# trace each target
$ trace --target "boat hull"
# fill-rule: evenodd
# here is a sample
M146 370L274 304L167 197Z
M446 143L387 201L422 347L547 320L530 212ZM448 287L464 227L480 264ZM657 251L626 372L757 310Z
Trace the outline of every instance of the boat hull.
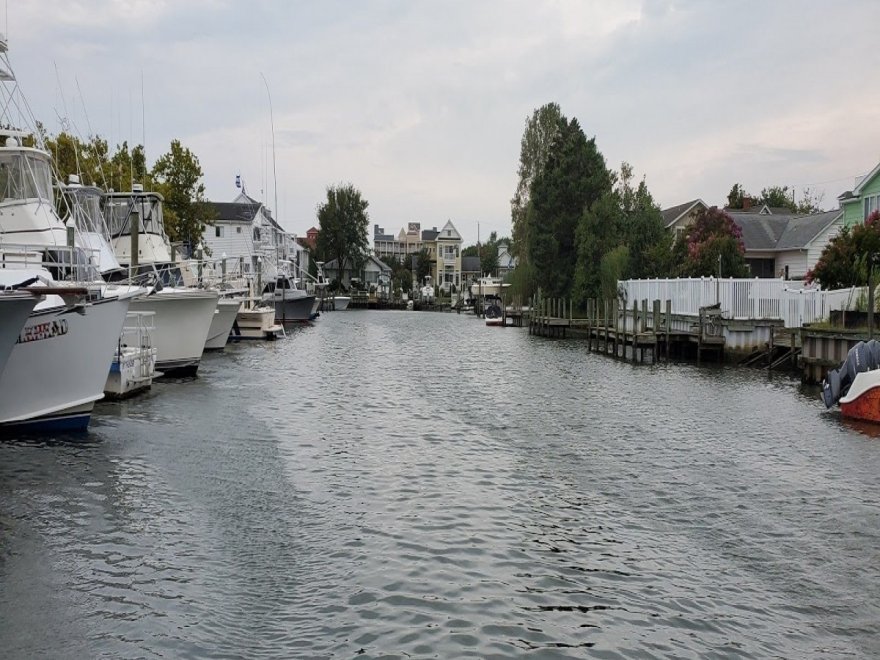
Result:
M58 306L36 311L30 315L0 377L0 424L5 432L46 430L50 431L83 429L87 427L94 402L102 398L106 378L131 300L127 297L111 297L96 302L72 307Z
M294 298L278 299L274 301L276 322L283 323L307 321L313 320L318 302L317 297L308 295Z
M156 369L167 375L194 375L197 371L219 297L218 292L206 291L172 290L166 289L156 294L139 298L132 303L132 311L145 312L153 312L155 327L152 333L152 343L157 350Z
M0 300L0 372L1 374L24 326L37 303L38 298L30 294L14 294L3 296Z
M215 311L204 347L207 350L219 350L224 348L227 342L241 306L241 301L229 298L220 298L217 303L217 307Z
M846 395L840 399L839 404L842 416L854 419L880 423L880 369L858 373Z
M334 296L334 311L342 311L347 309L350 302L351 298L347 296Z
M275 322L275 310L271 307L241 310L238 313L236 323L233 329L233 336L237 339L262 340L273 340L283 333L283 327Z

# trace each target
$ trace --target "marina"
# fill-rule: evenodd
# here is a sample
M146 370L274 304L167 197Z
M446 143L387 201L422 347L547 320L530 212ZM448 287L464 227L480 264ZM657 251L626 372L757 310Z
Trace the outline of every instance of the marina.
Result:
M322 315L318 323L293 328L285 341L236 344L204 357L196 379L163 379L135 400L98 403L88 435L0 443L0 638L10 656L240 655L269 657L518 656L533 653L565 658L601 654L875 657L880 651L877 566L880 454L876 428L848 422L819 404L817 391L784 374L677 362L637 365L595 354L579 339L548 341L524 331L490 329L472 315L368 311ZM398 346L429 355L438 341L458 347L444 359L455 378L425 377L425 370L399 359Z

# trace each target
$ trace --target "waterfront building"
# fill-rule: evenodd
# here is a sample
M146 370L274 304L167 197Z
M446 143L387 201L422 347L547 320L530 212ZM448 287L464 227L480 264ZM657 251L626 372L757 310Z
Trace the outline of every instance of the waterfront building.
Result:
M224 254L230 263L239 263L244 274L256 272L258 259L271 259L275 262L287 261L295 265L297 269L308 270L308 250L296 241L296 237L282 228L274 218L271 209L242 192L231 202L207 202L214 215L213 224L205 225L202 242L206 252L215 261L220 260Z
M344 269L340 272L337 258L324 263L324 271L329 281L337 280L346 288L350 287L352 278L357 278L368 287L379 285L380 280L388 283L391 279L391 268L381 260L373 255L368 255L361 269L353 269L350 263L346 262Z

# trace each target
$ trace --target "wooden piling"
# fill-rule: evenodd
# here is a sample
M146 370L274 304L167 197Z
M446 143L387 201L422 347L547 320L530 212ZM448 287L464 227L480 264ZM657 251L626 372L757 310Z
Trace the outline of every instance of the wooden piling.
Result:
M653 346L652 363L656 363L658 361L658 357L657 353L659 344L658 335L660 328L660 300L658 299L652 301L653 311L653 335L654 341Z
M665 335L666 333L665 342L665 356L667 361L669 360L670 348L670 342L671 322L672 318L671 311L671 300L667 298L666 303L666 318Z

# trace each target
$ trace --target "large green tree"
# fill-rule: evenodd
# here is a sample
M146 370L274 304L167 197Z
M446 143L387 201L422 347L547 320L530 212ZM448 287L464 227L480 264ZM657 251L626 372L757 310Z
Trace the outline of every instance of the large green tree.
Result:
M320 232L318 236L317 251L324 261L337 260L337 271L340 275L347 269L359 271L367 255L369 246L368 237L369 216L367 211L369 203L353 185L349 183L328 187L326 191L326 200L318 206L317 211Z
M527 214L528 260L534 267L535 284L549 296L566 297L571 294L577 260L576 231L584 212L611 190L613 177L595 143L595 138L587 139L577 120L558 119L558 129L543 169L534 180Z
M527 118L524 132L521 141L521 145L517 187L511 202L512 235L513 239L512 248L521 263L528 262L530 239L527 217L533 183L542 172L550 152L551 146L558 132L562 114L559 104L549 103L533 111L532 117Z
M153 188L162 194L165 200L164 207L165 228L172 242L182 241L193 247L200 241L206 221L210 222L210 211L205 194L205 187L202 181L203 173L196 155L175 139L171 142L169 151L158 158L152 169Z
M627 278L653 278L666 276L669 267L672 244L672 236L665 226L661 211L648 190L644 176L637 186L633 186L633 167L624 161L621 166L618 188L623 218L622 229L629 253L628 265L625 274Z

